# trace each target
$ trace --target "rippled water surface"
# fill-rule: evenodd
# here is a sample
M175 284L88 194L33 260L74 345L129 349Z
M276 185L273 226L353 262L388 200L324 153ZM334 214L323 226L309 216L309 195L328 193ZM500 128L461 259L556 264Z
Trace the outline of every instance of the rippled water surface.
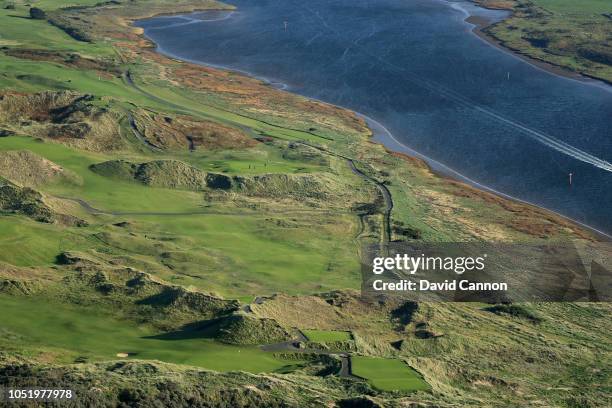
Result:
M476 182L510 195L554 210L605 231L612 231L612 88L597 82L586 83L553 75L485 42L472 33L472 25L464 21L469 13L493 20L503 18L502 12L479 9L464 2L450 3L439 0L308 0L239 0L230 2L238 7L237 12L212 12L156 18L137 23L159 46L160 51L179 58L246 71L284 85L291 91L351 108L374 119L391 132L397 141ZM574 182L569 186L569 173Z

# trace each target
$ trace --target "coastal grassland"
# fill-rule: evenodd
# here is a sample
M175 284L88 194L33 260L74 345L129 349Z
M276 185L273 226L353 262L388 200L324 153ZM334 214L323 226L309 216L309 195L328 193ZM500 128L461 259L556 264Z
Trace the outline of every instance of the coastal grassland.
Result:
M39 378L55 387L67 378L87 390L102 388L106 404L152 406L158 399L167 405L194 406L198 396L219 406L310 406L379 403L385 407L410 403L456 406L525 406L537 399L550 406L608 406L607 377L610 349L609 306L593 304L524 305L521 314L477 304L398 304L393 298L371 303L352 290L359 286L359 245L383 241L387 204L381 194L383 184L391 193L391 239L408 241L517 240L592 237L582 229L543 210L502 199L435 175L420 161L391 153L367 140L370 133L363 120L345 110L281 91L242 75L181 62L158 55L130 22L155 14L225 6L214 2L152 0L108 3L91 8L64 9L60 7L87 3L46 0L35 3L72 26L63 29L27 18L25 2L16 1L17 9L0 11L1 23L16 23L0 40L0 84L5 105L30 116L13 118L0 126L14 136L0 138L0 151L29 151L71 172L79 182L57 178L34 186L54 208L88 221L80 226L36 222L22 215L9 214L0 216L0 307L9 317L0 324L0 380L22 385ZM407 397L371 388L364 380L337 378L337 363L304 369L251 346L230 346L217 340L243 341L268 344L267 329L273 327L285 341L295 329L312 329L322 337L351 332L367 378L391 390L401 389L414 374L401 359L416 369L431 386L431 392L418 392ZM193 167L192 174L213 173L236 184L231 188L165 188L184 175L173 170L154 174L155 180L94 173L90 165L116 161L165 169ZM214 122L219 141L229 134L241 143L190 147L186 140L152 147L148 143L163 142L159 124L180 136L186 123ZM298 372L283 375L212 374L193 366L219 370ZM99 143L99 115L117 125L104 136L118 143ZM73 137L66 135L76 125L93 127ZM42 100L72 100L67 106L38 103ZM209 332L211 326L228 330L213 339ZM75 39L71 28L87 35L91 42ZM140 361L117 362L117 352ZM249 305L221 298L215 294L251 301ZM43 97L21 94L53 90ZM62 89L76 92L69 99ZM174 165L156 167L162 160Z
M206 119L212 119L217 121L246 127L256 134L286 140L293 140L313 142L327 142L331 137L321 133L314 134L303 129L296 129L284 123L278 124L268 122L266 116L262 116L256 111L242 114L234 102L221 99L216 95L202 94L185 87L175 87L159 81L149 82L148 75L142 72L138 72L131 77L136 79L137 83L133 88L138 90L142 94L148 96L150 100L166 106L170 111L187 114ZM136 66L134 70L138 71L142 67ZM338 137L342 135L337 133L333 136Z
M360 356L354 356L352 359L352 370L353 374L367 379L377 388L386 391L392 391L396 390L403 391L428 390L429 386L423 381L415 371L403 362L399 360Z
M289 126L277 125L255 118L254 114L246 115L233 113L227 100L211 94L194 96L194 92L187 87L178 88L156 78L160 72L154 64L146 63L124 64L124 51L114 46L108 37L91 42L78 41L59 29L43 20L34 20L27 18L27 7L19 6L14 10L0 10L0 15L11 29L3 33L2 41L7 48L5 53L0 55L0 66L4 73L0 78L0 84L4 90L31 91L54 90L71 90L95 95L101 98L107 97L135 106L186 114L241 126L246 126L256 133L292 140L323 140L329 136L318 137L311 133L293 129ZM104 19L106 13L112 13L115 8L100 8L100 19ZM136 83L119 74L129 69ZM75 61L88 60L89 64L80 67ZM42 30L31 30L32 24L42 25ZM167 65L181 66L177 61L167 60ZM107 27L94 27L93 29L107 30ZM153 76L151 80L146 79L146 73ZM297 112L292 115L293 119L300 117ZM202 3L203 7L217 4ZM14 53L25 49L26 54ZM189 8L191 3L187 2L184 6ZM286 105L277 106L286 110ZM141 75L145 75L145 80L141 81ZM323 134L329 130L318 131Z
M362 120L338 108L270 88L259 81L235 74L184 63L162 57L143 47L142 39L136 31L124 28L129 22L118 16L138 17L138 4L131 4L120 7L98 7L93 13L87 9L78 12L77 16L90 25L90 30L100 38L112 38L110 42L96 40L96 44L109 44L118 57L117 65L124 75L105 76L96 70L69 68L54 63L3 56L1 60L11 62L7 68L8 75L1 79L17 90L70 89L85 93L95 93L97 104L106 104L123 115L135 106L171 114L183 114L244 129L252 136L305 142L329 153L327 158L339 155L358 159L358 165L375 179L388 184L396 202L391 216L404 225L398 227L395 238L441 240L480 237L509 238L524 233L525 228L508 225L513 215L510 211L498 212L475 193L458 197L464 186L449 187L415 162L406 164L399 158L389 157L382 148L366 143L369 133ZM264 163L260 148L207 157L183 155L182 160L189 161L204 169L246 173L272 172L290 171L309 172L314 170L312 162L281 160L269 151ZM163 192L140 189L146 196L159 195L156 207L168 211L179 206L194 208L194 197L182 192ZM117 183L117 193L102 192L114 204L103 209L136 211L136 206L144 211L154 211L145 199L142 204L133 202L136 195L129 197L120 193L123 184ZM123 120L123 136L134 146L138 144ZM165 12L162 3L153 2L150 11ZM81 47L81 43L69 37L70 46ZM181 3L178 7L192 7L192 3ZM461 217L452 217L454 211L461 211ZM456 210L448 211L449 201ZM138 146L139 153L146 153L142 146ZM383 229L373 224L367 228ZM482 211L488 211L487 217L482 217ZM124 74L129 68L130 76ZM182 201L179 196L189 198Z
M344 341L351 340L351 336L349 332L341 331L315 330L302 330L302 331L309 341L316 342L331 342Z
M592 14L590 15L608 13L612 12L612 7L607 0L584 0L577 3L576 1L568 0L535 0L536 4L537 4L548 10L561 13L576 14Z
M612 81L612 50L609 39L612 34L612 3L605 0L587 0L583 1L559 0L515 0L507 5L513 10L513 15L504 21L485 28L484 32L500 42L503 46L532 58L610 82ZM476 1L486 6L493 5L496 2Z
M0 46L5 46L7 52L0 54L0 68L4 74L0 76L0 84L4 90L35 91L52 89L61 90L71 90L94 94L99 97L106 96L138 106L168 110L248 126L257 132L290 139L307 139L312 136L307 133L294 131L235 114L221 107L203 104L201 100L191 101L189 89L178 89L169 85L166 81L155 80L136 86L129 86L119 74L125 65L137 76L139 71L157 74L158 70L145 64L122 64L122 50L113 46L112 37L97 38L94 42L79 41L45 20L34 20L29 18L29 8L22 2L10 3L16 5L15 9L0 9L0 21L5 28L0 39ZM172 2L156 1L147 3L151 11L158 7L160 13L167 11L177 11L176 6L186 10L196 8L227 7L216 2L187 2L177 5ZM38 7L51 11L71 6L90 6L90 2L45 1L37 3ZM74 55L79 57L78 62L90 58L92 63L84 67L74 62ZM115 7L100 7L99 12L104 19L104 13L113 13ZM125 5L123 12L128 14L131 9L142 10L137 4ZM99 29L107 35L108 27L97 27L86 24L88 29ZM26 50L29 54L19 54L20 58L14 57L16 50ZM111 72L103 68L108 66L113 67ZM118 33L111 31L109 35ZM71 11L61 12L71 14Z

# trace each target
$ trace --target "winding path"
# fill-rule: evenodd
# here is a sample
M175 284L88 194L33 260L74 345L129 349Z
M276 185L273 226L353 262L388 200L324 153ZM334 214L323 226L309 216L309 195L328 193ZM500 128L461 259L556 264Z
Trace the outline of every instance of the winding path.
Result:
M138 128L135 120L132 114L128 113L127 117L129 125L133 133L138 140L145 145L150 149L157 152L161 152L162 149L149 141L147 139Z
M383 223L381 237L381 243L383 247L390 242L392 236L391 223L391 215L394 205L391 193L387 186L362 171L357 167L353 158L331 151L326 148L302 141L293 141L296 143L316 149L328 155L334 156L345 160L354 174L370 183L375 185L377 189L382 196L385 208L382 212L383 218ZM192 115L209 117L218 120L202 112L197 112L154 95L138 86L134 81L129 69L123 72L122 77L125 83L130 87L147 97L157 102L170 107L184 113ZM213 108L240 116L276 128L286 130L296 131L327 140L334 140L309 131L284 127L267 122L234 112L216 107ZM138 139L154 150L161 150L156 146L147 141L137 128L133 117L130 113L128 117L132 130ZM237 125L242 129L252 134L253 130L242 125ZM142 215L166 215L166 213L142 213ZM112 215L129 215L129 213L115 213ZM133 212L132 215L141 215ZM184 212L182 215L191 215ZM361 219L359 223L364 223Z
M381 239L383 245L389 243L391 239L391 213L394 205L391 194L387 186L371 177L368 176L357 168L354 161L351 159L346 159L353 173L366 180L376 185L383 198L385 206L383 213L383 233Z
M301 348L295 345L304 340L300 339L295 339L293 340L266 345L260 347L263 351L270 352L283 352L298 353L324 355L337 356L341 359L341 366L337 374L339 377L348 378L359 378L352 374L352 369L351 355L347 352L328 350L323 350L311 348Z

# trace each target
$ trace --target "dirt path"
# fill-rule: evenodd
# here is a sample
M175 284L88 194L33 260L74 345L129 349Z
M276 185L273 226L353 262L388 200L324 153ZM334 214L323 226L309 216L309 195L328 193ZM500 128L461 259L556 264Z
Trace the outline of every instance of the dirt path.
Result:
M341 367L337 374L339 377L348 378L359 378L352 374L351 368L352 366L351 358L350 354L341 351L323 350L308 348L300 348L295 345L303 340L296 339L289 341L266 345L260 347L263 351L270 352L281 352L298 353L324 355L337 356L341 359Z
M355 377L352 373L352 362L350 356L351 355L340 355L341 363L341 368L338 374L340 377L344 377L345 378L350 377L355 378Z
M148 141L144 135L140 131L137 126L134 118L132 114L128 113L127 117L129 125L131 130L134 135L139 141L150 149L156 152L161 152L162 149Z
M369 176L357 168L354 159L338 153L333 152L325 148L305 142L293 142L295 143L310 147L318 150L326 154L343 159L346 161L349 167L354 174L372 184L374 184L380 193L383 199L385 207L383 211L383 225L381 237L381 244L384 246L390 242L391 238L391 215L394 205L391 193L386 185L385 185L374 178ZM361 226L363 227L363 221L360 217ZM358 235L361 235L362 231L360 231Z
M383 246L391 241L391 213L394 205L390 191L383 183L379 182L373 178L368 176L357 168L354 161L351 159L346 159L353 173L375 185L381 194L385 204L385 208L383 212L383 233L381 239Z

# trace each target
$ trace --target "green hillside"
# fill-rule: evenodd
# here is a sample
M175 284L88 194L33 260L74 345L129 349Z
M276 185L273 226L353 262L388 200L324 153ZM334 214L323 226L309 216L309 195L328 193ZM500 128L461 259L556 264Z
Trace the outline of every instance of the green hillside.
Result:
M0 311L0 387L43 386L76 389L80 406L211 406L215 407L358 406L526 406L538 401L543 406L609 406L610 307L606 304L531 304L517 309L474 304L414 304L396 299L368 300L359 294L363 246L396 242L452 242L475 241L529 242L597 239L587 230L545 210L504 199L434 174L424 163L372 143L366 123L349 111L275 89L255 79L162 57L132 24L133 20L163 14L232 7L210 0L0 1Z

